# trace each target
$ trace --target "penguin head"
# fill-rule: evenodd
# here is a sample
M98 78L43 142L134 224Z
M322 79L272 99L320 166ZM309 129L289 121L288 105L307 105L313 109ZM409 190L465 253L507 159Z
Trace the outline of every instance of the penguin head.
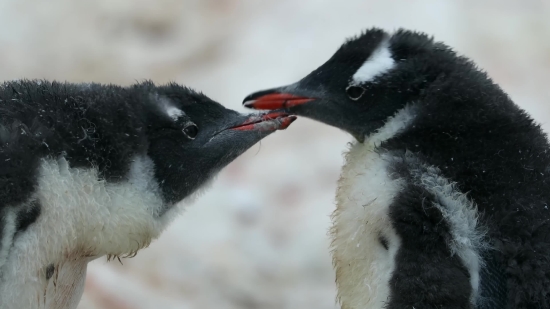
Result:
M424 34L400 29L392 35L373 27L359 36L346 41L327 62L296 83L285 86L257 92L246 97L243 103L246 107L257 109L275 109L284 108L297 115L308 117L345 130L361 141L369 134L383 125L386 120L406 104L416 99L425 87L446 69L447 59L453 53L442 44L433 42L432 38Z
M275 131L285 129L295 120L295 116L290 116L286 113L277 111L260 114L252 114L244 115L225 107L202 94L176 84L156 87L151 84L136 85L137 96L145 97L147 101L145 113L148 144L148 154L155 163L155 176L162 189L165 200L169 203L178 202L195 191L224 167L263 138ZM141 91L145 88L145 94Z

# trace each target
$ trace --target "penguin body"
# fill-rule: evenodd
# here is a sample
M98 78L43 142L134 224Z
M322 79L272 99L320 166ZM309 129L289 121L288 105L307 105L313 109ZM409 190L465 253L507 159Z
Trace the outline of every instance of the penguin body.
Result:
M547 203L550 199L550 148L546 135L536 123L468 59L458 56L448 47L424 34L403 30L391 34L379 29L371 29L349 40L323 65L295 84L254 93L245 99L246 106L258 109L286 108L289 112L308 117L342 129L353 135L357 141L351 145L338 185L337 208L333 214L332 245L339 299L343 309L360 308L550 308L550 215Z
M132 256L155 239L175 216L218 171L258 141L276 130L285 128L294 119L282 113L272 113L261 115L243 115L225 108L201 94L175 84L160 86L147 82L128 87L94 84L76 84L26 80L4 83L0 88L0 305L2 309L20 308L76 308L84 287L87 262L105 255L118 258Z

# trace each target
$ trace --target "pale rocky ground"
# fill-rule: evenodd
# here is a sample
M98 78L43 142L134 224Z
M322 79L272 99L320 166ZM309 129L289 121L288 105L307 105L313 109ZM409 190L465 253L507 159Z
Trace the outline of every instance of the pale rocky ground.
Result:
M405 27L429 32L474 59L523 107L550 131L550 3L546 1L399 1L245 0L146 0L52 1L0 0L0 79L43 78L73 81L91 81L129 84L136 80L151 79L158 83L176 81L201 90L229 107L242 111L240 104L243 97L254 90L293 82L325 61L346 37L374 25L390 30ZM102 259L90 264L85 294L79 309L214 308L218 309L337 308L327 232L334 203L333 195L346 144L351 138L336 129L302 119L287 130L270 136L224 170L211 189L170 226L159 239L132 259L123 260L124 265Z

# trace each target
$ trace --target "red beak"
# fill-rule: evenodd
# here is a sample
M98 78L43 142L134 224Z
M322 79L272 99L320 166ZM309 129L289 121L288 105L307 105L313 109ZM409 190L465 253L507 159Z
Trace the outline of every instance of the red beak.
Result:
M314 98L310 98L306 97L298 96L286 93L273 93L263 94L260 92L251 95L245 98L243 105L246 107L259 110L269 110L284 109L289 108L309 102L315 100Z
M268 131L283 130L287 128L297 117L281 111L275 111L269 113L256 115L252 115L242 123L232 127L230 129L234 130L245 131L257 130L258 131Z

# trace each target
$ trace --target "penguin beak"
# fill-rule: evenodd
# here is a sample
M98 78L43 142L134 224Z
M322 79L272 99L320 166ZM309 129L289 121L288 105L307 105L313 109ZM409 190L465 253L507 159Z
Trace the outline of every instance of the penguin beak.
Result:
M245 107L260 110L268 110L287 109L310 102L317 99L309 97L295 95L290 93L278 92L277 89L272 89L270 90L266 90L254 93L248 96L244 99L243 104Z
M242 152L272 133L278 130L284 130L290 126L297 118L297 117L279 109L278 111L272 111L259 114L252 114L244 115L233 111L227 115L230 119L211 135L205 143L209 145L224 145L218 149L223 149L226 153L228 149L232 149L232 153L236 153L236 149Z
M268 131L283 130L287 128L297 117L289 114L283 111L277 111L267 112L269 113L251 115L242 122L232 126L227 129L241 131Z
M360 143L364 142L364 129L362 122L354 123L348 119L355 119L358 111L356 106L348 106L341 104L337 104L335 100L332 100L328 94L317 89L312 89L299 82L291 85L256 92L249 95L243 100L243 105L248 108L259 110L283 110L293 114L310 118L341 129L346 131L355 137Z

